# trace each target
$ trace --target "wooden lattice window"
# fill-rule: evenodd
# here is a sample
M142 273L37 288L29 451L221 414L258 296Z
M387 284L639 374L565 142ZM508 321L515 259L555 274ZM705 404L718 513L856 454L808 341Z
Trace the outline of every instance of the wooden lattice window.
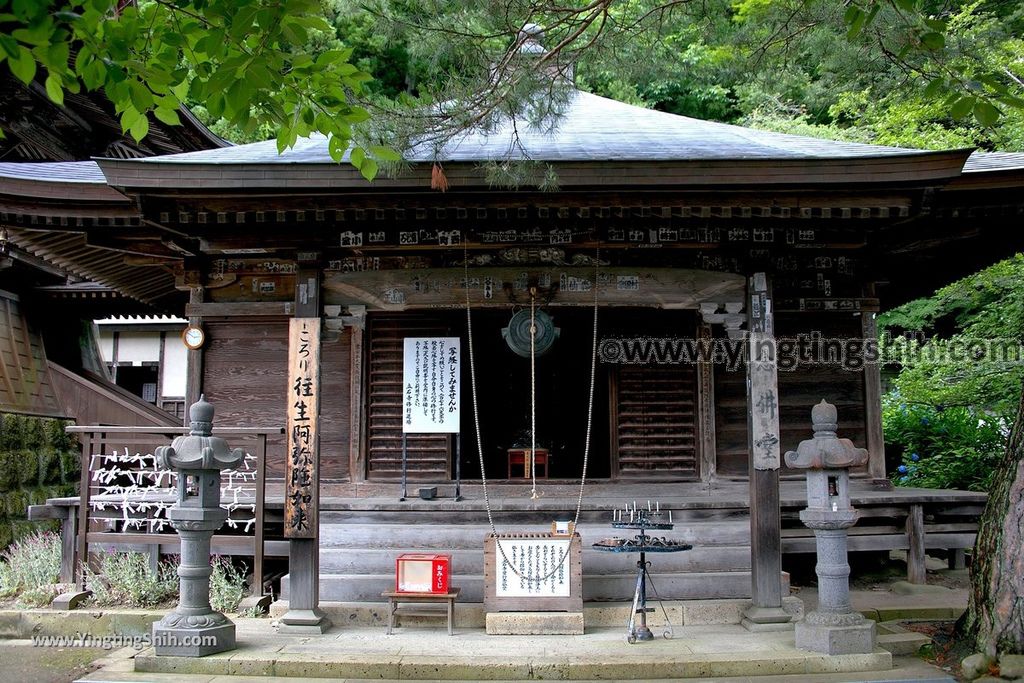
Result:
M695 412L696 400L696 373L693 365L658 365L654 366L623 366L614 374L612 391L614 410L613 435L618 473L622 477L660 477L676 479L693 479L699 476L696 441L697 433Z
M394 479L401 476L402 458L403 376L403 340L407 337L449 336L449 327L444 320L416 314L372 315L369 320L369 342L366 445L367 479ZM408 434L407 439L407 463L409 479L419 481L449 479L451 468L451 440L448 434Z

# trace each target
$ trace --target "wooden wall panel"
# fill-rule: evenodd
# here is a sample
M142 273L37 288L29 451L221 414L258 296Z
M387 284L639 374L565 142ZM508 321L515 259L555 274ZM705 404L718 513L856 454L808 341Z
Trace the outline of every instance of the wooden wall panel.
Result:
M782 453L794 449L800 441L811 437L810 411L813 405L824 399L837 406L839 417L839 436L852 439L856 446L866 447L866 437L863 371L847 369L837 363L813 366L803 365L793 370L780 369L778 375L780 403L780 431ZM742 368L730 372L720 365L715 367L716 433L719 476L747 476L748 462L746 427L747 411L745 389L745 373ZM776 334L778 338L794 337L800 333L819 332L823 338L859 339L861 332L860 318L852 315L832 313L828 314L776 314ZM782 474L791 473L783 464Z
M216 408L215 424L222 427L231 426L279 427L284 425L288 358L288 318L218 322L207 321L204 325L209 339L204 354L203 392ZM338 480L348 478L348 399L349 333L345 332L336 341L325 336L322 342L320 479ZM268 477L279 478L284 476L285 442L283 436L268 440Z

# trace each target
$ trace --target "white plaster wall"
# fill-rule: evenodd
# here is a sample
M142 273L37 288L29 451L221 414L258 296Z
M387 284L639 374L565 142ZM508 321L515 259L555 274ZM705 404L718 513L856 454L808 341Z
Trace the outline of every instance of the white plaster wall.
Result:
M138 365L144 362L158 362L160 358L160 332L130 331L123 331L119 333L118 350L118 362L130 362L134 365Z
M109 363L113 361L113 332L100 328L99 333L99 342L100 352L104 362Z
M187 355L187 350L179 335L169 332L166 337L163 372L163 384L161 394L165 397L184 397L186 393Z

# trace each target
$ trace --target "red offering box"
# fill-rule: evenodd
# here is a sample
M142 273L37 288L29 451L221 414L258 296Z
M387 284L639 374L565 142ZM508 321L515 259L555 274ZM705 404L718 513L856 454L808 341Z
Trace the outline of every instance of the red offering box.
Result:
M446 554L408 553L399 556L396 560L396 592L445 594L449 593L451 570L451 556Z

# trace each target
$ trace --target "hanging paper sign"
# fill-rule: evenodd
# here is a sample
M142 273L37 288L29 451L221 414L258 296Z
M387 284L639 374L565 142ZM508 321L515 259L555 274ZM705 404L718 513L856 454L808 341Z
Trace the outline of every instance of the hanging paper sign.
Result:
M289 336L289 356L287 428L288 432L285 480L285 513L284 536L288 538L316 538L318 521L317 504L318 468L319 368L320 344L320 318L294 318L290 321Z
M460 426L460 339L455 337L404 338L403 375L404 390L403 433L459 433Z

